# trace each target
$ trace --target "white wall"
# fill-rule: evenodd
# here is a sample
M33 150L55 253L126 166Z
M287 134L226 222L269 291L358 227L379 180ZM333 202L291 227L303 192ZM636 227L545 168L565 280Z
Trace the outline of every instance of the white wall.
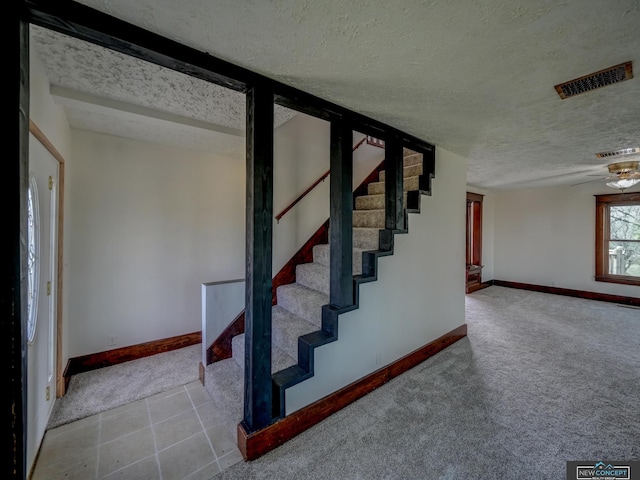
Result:
M595 194L609 194L615 191L599 183L594 183L571 187L539 188L495 193L495 279L634 297L640 297L640 287L600 282L595 282ZM629 191L638 191L637 187Z
M409 214L409 234L395 236L394 255L379 259L379 280L360 286L360 308L339 318L339 340L315 350L315 377L286 390L286 409L289 414L394 361L465 323L465 239L466 193L465 177L466 159L438 148L432 196L422 196L421 214Z
M73 129L74 168L67 173L70 190L67 206L71 220L66 236L69 250L67 289L69 294L68 323L65 327L70 357L78 356L201 330L201 287L203 283L243 278L245 274L245 163L244 151L232 158L194 152ZM274 173L274 213L278 212L329 169L329 124L301 113L276 129ZM273 270L274 275L328 218L328 179L302 201L277 225L274 219ZM382 160L383 150L367 146L354 161L358 184ZM108 345L111 336L117 337L117 345Z
M70 249L67 287L69 295L68 324L69 354L73 357L201 330L201 283L244 277L245 162L243 158L233 158L188 151L118 137L73 130L73 146L74 168L69 171L70 195L66 206L71 213L71 222L66 237ZM109 345L108 338L114 334L118 345Z
M483 266L482 273L482 281L486 282L494 279L494 222L495 196L493 192L487 190L481 189L467 185L467 192L484 195L483 199L482 214L482 262Z

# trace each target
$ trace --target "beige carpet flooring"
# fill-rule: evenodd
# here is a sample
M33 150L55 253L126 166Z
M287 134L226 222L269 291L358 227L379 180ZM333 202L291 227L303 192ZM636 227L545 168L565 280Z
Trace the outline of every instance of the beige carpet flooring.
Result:
M202 355L201 345L199 344L172 351L159 354L92 371L82 373L72 376L67 393L63 397L56 399L47 428L52 428L144 398L198 380L199 376L199 364Z

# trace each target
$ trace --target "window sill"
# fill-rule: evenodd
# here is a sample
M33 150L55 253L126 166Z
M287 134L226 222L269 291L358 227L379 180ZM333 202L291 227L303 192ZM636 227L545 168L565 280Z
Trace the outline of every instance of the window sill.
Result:
M629 285L640 286L640 278L636 279L632 277L615 276L596 276L594 280L601 282L613 283Z

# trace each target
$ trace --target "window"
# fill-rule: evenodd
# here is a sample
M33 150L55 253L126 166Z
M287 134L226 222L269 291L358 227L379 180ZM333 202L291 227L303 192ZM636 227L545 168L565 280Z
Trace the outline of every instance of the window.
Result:
M629 193L625 194L596 195L596 281L619 283L640 286L640 193Z
M28 221L27 230L27 246L28 250L27 271L27 319L28 317L27 330L28 342L32 343L35 335L37 315L39 271L39 222L38 195L36 182L34 178L31 178L28 186L27 211L27 217Z

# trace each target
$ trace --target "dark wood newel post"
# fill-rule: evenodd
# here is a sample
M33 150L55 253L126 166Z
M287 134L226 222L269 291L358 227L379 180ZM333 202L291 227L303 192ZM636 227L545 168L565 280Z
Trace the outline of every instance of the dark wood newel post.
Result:
M331 139L330 154L330 255L330 305L337 307L345 307L353 304L352 250L353 224L353 191L352 130L349 124L343 120L334 120L331 124L330 135Z
M385 143L385 228L393 230L405 230L403 193L404 189L403 184L404 180L403 175L403 147L399 138L392 134Z
M246 165L246 292L245 315L245 377L243 427L247 433L258 430L272 423L271 336L272 276L273 175L274 95L270 89L260 86L256 86L249 90L246 97L246 114L247 118L246 139L247 160Z

